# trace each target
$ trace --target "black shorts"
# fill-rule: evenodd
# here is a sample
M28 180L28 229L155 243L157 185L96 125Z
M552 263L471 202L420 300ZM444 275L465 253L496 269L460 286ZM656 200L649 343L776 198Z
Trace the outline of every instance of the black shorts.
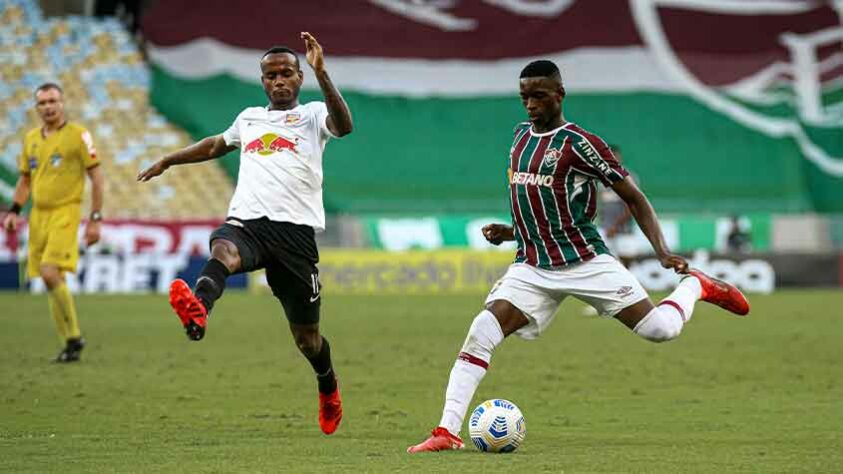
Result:
M308 226L282 222L271 221L267 218L244 220L230 217L210 235L211 246L216 239L231 241L238 249L241 261L241 272L250 272L265 267L267 282L273 293L280 300L289 321L296 324L318 324L321 301L321 284L318 278L318 253L313 229Z

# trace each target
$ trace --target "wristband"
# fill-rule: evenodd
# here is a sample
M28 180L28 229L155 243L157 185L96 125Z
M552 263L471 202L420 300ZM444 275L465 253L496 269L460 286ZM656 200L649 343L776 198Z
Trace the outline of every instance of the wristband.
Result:
M95 222L100 222L102 219L102 214L98 211L93 211L90 215L90 221Z
M22 209L21 205L15 202L13 202L8 212L14 214L18 215Z

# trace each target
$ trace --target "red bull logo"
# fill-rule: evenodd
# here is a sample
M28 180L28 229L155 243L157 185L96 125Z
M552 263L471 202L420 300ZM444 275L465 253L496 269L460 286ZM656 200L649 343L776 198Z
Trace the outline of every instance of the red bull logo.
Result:
M272 133L268 133L246 144L243 148L243 154L256 153L262 156L266 156L271 154L280 152L286 149L292 151L297 151L296 149L298 138L289 139Z

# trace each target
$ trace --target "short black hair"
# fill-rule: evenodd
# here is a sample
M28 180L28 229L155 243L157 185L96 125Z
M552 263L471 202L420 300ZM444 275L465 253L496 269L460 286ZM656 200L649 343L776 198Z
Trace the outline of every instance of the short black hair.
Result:
M273 54L291 54L295 58L297 67L300 67L300 61L297 53L292 49L286 46L274 46L268 50L262 55L261 60L262 60L267 56Z
M58 92L63 95L63 91L61 87L57 84L52 82L46 82L37 87L34 93L35 96L37 96L37 92L44 91L48 90L53 89L60 91Z
M520 74L520 78L541 77L547 77L561 81L561 74L559 69L553 61L545 60L536 60L526 65L522 70Z

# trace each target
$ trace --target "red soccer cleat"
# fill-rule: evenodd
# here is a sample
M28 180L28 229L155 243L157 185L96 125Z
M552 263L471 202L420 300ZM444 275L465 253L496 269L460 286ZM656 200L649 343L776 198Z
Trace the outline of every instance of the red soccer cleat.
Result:
M343 415L341 399L338 386L332 393L328 394L319 393L319 424L323 433L329 435L335 432L339 425Z
M707 275L699 270L691 270L687 273L697 278L700 282L702 290L701 295L702 300L719 306L737 315L743 316L748 314L750 310L750 306L748 300L738 288L726 282Z
M176 313L185 329L189 339L196 341L201 340L204 336L207 320L207 311L203 304L194 295L185 281L181 279L176 279L171 283L169 291L169 297L170 305Z
M410 453L431 452L449 450L456 450L463 449L464 445L463 441L458 436L451 434L445 427L437 427L432 432L430 437L421 443L414 446L409 447L406 452Z

